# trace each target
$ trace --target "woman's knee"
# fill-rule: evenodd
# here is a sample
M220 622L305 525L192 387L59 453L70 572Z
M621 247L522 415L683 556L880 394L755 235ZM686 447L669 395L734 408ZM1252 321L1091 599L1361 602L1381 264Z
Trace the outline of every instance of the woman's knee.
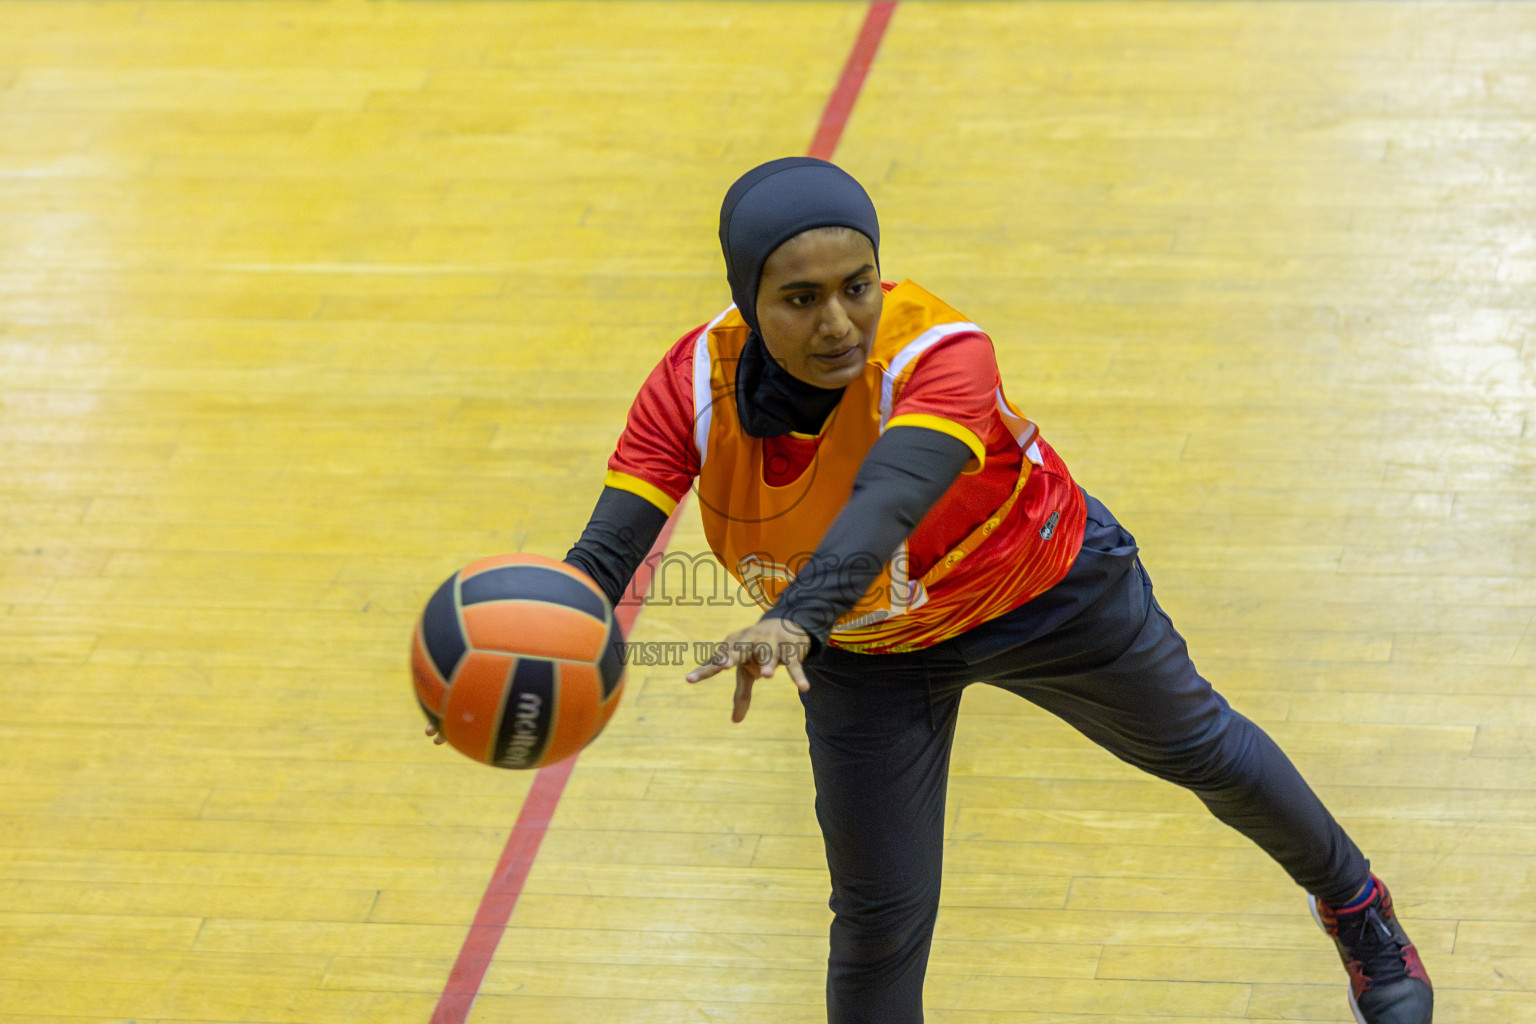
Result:
M901 967L916 957L925 959L932 935L939 905L939 883L935 881L913 881L895 889L882 887L879 891L861 890L855 887L839 887L829 904L835 915L832 929L831 959L845 967L884 970Z
M1260 780L1265 770L1263 752L1267 738L1252 722L1228 708L1224 708L1210 729L1196 740L1185 742L1161 752L1146 769L1154 774L1198 793L1207 793L1249 788Z

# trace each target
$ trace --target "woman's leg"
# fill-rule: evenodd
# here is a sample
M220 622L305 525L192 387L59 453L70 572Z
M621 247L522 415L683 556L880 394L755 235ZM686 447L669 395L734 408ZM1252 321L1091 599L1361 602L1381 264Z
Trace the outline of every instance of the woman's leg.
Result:
M1350 1004L1356 1019L1367 1024L1431 1024L1433 989L1421 960L1395 916L1386 888L1373 880L1365 858L1269 736L1230 707L1193 668L1183 641L1153 598L1151 586L1139 566L1084 613L1057 630L976 666L985 680L1006 687L1054 713L1127 762L1192 790L1220 820L1252 839L1320 902L1318 920L1333 939L1350 978Z
M1139 564L1083 614L1036 641L975 666L981 679L1004 687L1047 709L1126 762L1193 791L1219 819L1253 840L1309 892L1328 903L1346 901L1369 879L1368 862L1269 735L1230 707L1198 673L1179 634L1153 597L1151 584Z
M827 983L829 1024L918 1024L923 1020L922 989L940 893L947 776L960 690L932 698L921 656L860 656L830 650L807 666L812 687L802 697L816 789L816 805L832 881L830 949Z

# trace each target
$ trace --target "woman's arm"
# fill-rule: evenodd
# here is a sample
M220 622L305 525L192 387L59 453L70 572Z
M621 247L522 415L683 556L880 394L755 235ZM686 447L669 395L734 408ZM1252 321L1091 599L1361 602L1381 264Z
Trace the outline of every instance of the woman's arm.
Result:
M685 678L693 684L734 666L737 671L732 720L740 723L748 713L754 680L770 676L781 663L801 693L810 688L801 663L828 639L833 624L861 598L898 545L909 536L974 456L969 445L941 431L915 426L889 428L871 448L856 475L851 496L826 533L811 560L760 621L725 638L715 660L694 670Z
M617 606L635 572L654 544L668 518L667 514L651 502L632 492L605 485L582 534L563 560L580 569L598 583L612 604Z
M951 486L974 455L970 447L954 437L922 426L893 426L870 449L856 475L850 499L828 529L809 562L802 568L765 617L785 619L801 628L814 642L825 643L834 623L855 606L895 551Z
M619 603L636 571L700 469L693 433L694 420L692 382L694 343L700 329L696 328L678 340L651 371L629 408L624 429L608 462L606 482L582 535L564 559L596 580L614 606Z

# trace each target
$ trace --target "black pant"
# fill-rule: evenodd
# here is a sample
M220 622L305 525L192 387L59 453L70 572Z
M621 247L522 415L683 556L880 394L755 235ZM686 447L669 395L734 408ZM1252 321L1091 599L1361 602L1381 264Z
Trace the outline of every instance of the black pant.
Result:
M1092 498L1084 550L1067 579L1042 598L947 643L909 654L859 655L828 647L806 663L812 687L803 697L820 822L832 881L828 1009L830 1024L917 1024L922 1021L922 988L939 898L949 756L962 690L975 681L999 686L1049 710L1124 761L1194 792L1219 819L1246 835L1274 858L1300 886L1326 902L1343 902L1368 880L1368 863L1278 747L1262 730L1230 708L1193 667L1183 641L1155 600L1131 538Z

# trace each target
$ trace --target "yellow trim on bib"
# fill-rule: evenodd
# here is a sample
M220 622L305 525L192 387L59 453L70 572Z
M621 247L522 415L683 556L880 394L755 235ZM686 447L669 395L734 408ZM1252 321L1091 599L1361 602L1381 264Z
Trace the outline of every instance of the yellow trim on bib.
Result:
M650 483L626 473L610 469L605 476L604 485L632 493L648 501L669 516L675 511L678 502Z
M973 474L982 470L986 455L985 447L978 435L964 426L953 421L936 415L923 413L909 413L897 416L888 421L886 429L898 426L920 427L937 431L962 442L970 449L973 455L973 462L967 464L964 474Z

